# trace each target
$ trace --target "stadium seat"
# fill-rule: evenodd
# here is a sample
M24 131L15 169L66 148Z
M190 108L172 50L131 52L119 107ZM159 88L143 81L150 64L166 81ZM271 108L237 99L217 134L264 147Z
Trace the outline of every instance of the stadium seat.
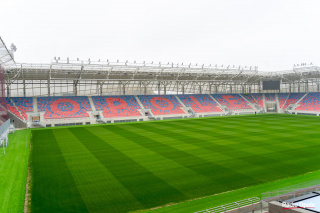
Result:
M288 98L283 107L283 109L286 109L290 104L294 104L303 97L304 94L305 96L305 93L291 93Z
M280 93L278 94L279 106L281 108L283 108L284 105L287 99L288 99L289 93Z
M247 109L252 109L252 108L248 103L248 102L243 99L239 94L228 94L222 95L218 94L214 94L213 97L214 98L222 105L224 105L228 107L228 109L232 110Z
M89 117L89 114L86 112L92 110L88 97L83 96L79 96L73 97L74 96L66 97L39 97L37 101L38 103L38 110L41 112L45 111L44 118L47 119L72 118L82 118Z
M32 112L33 110L33 98L31 97L16 97L11 99L13 100L13 101L22 115L25 119L26 120L27 120L27 116L26 112Z
M23 116L22 116L14 105L12 101L11 102L10 98L6 98L6 106L9 111L16 116L22 120L25 120Z
M127 117L138 116L142 116L140 112L137 110L141 108L134 96L93 96L92 99L95 106L96 110L103 111L103 115L105 118L114 117Z
M273 93L267 93L266 92L265 97L266 102L275 102L276 101L275 94Z
M311 92L313 93L309 93L299 102L299 106L295 109L297 110L308 111L320 111L320 93L315 93Z
M179 95L178 97L182 102L185 106L190 107L197 113L216 112L220 112L222 111L217 105L212 98L208 95L203 95L197 94L199 95Z
M254 93L252 94L243 94L244 97L251 103L252 103L256 104L262 108L263 108L263 98L262 94L258 93Z
M145 96L142 95L138 96L141 102L145 108L150 109L153 114L154 115L158 115L177 114L185 114L185 112L179 107L183 107L181 105L175 97L174 95L157 96L153 95L147 95Z

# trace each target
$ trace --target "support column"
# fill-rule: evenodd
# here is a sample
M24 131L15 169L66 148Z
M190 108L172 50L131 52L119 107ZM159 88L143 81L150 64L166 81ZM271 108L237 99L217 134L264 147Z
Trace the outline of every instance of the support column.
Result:
M23 96L26 97L26 93L25 80L23 80ZM41 87L41 86L40 85L40 87Z
M309 92L308 83L308 79L305 83L305 91L306 93Z
M125 86L127 85L123 84L123 95L126 95L126 91Z
M158 84L158 95L160 95L161 85L159 81Z
M78 81L74 80L73 85L73 92L76 97L77 95L77 82Z
M48 79L47 82L47 87L48 95L49 97L51 93L50 88L50 79Z
M8 83L7 86L7 97L10 97L10 88Z
M178 96L179 92L179 82L177 80L176 84L177 90L176 91Z

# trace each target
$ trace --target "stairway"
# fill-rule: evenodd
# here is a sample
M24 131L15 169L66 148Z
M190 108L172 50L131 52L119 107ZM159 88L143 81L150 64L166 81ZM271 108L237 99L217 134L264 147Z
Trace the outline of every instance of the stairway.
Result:
M196 113L194 111L191 107L184 106L186 105L181 101L177 95L174 95L175 97L181 105L183 110L184 110L186 114L190 112L189 111L190 109L191 113L189 117L190 119L192 115L194 117Z
M143 105L139 99L137 95L133 96L135 97L137 101L141 108L141 109L145 110L145 109Z
M186 107L182 101L181 101L177 95L174 95L175 97L182 106L182 107Z
M241 95L243 94L238 94L253 108L254 109L258 109L259 110L258 106L256 105L258 104L254 104L249 101L243 96Z
M38 113L37 99L37 97L33 97L33 111L34 113Z
M291 110L293 110L297 107L300 106L298 105L299 103L300 102L309 94L307 93L301 97L293 106Z
M97 111L94 104L91 96L88 96L88 99L90 103L92 109L92 113L93 112Z
M20 120L24 122L26 122L26 120L24 118L22 114L14 102L12 98L10 98L10 100L13 104L13 105L16 109L20 115L22 117L23 117L23 120L18 117L17 117L12 113L10 113Z
M286 103L290 95L290 94L289 92L282 106L279 107L283 110L282 107L285 106Z
M229 109L225 106L222 106L219 102L215 100L211 94L208 94L209 96L217 105L223 112L227 113Z

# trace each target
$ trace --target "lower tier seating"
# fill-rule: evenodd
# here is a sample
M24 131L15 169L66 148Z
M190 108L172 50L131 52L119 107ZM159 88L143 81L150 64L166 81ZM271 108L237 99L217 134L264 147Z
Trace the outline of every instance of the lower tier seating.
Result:
M299 102L299 106L295 109L297 110L308 111L320 111L320 93L309 93Z
M266 92L265 97L266 102L275 102L276 101L275 94L273 93L267 93Z
M197 113L216 112L220 112L222 111L217 105L212 98L208 95L201 95L197 94L199 95L180 95L178 96L179 98L185 106L190 107Z
M262 94L256 93L255 93L251 94L251 95L254 100L256 104L262 108L263 108L263 98Z
M283 107L283 109L286 109L290 104L294 104L299 100L306 94L304 93L290 93L288 98Z
M145 95L140 95L139 98L144 107L151 110L151 111L154 115L158 115L177 114L185 114L185 112L181 109L181 105L175 97L174 95L156 96L152 95L148 95L144 96Z
M251 94L243 94L244 97L251 103L257 104L259 107L263 108L263 98L262 94L258 93L255 93Z
M137 110L141 108L134 96L93 96L92 99L95 106L96 110L103 111L103 115L105 118L114 117L126 117L137 116L141 116L141 113Z
M32 112L33 110L33 98L31 97L16 97L11 99L13 100L13 101L22 115L25 119L26 120L27 120L27 116L26 112Z
M8 111L9 111L16 116L22 120L24 120L24 117L22 116L14 105L10 98L6 98L6 107Z
M289 93L280 93L278 94L279 106L281 108L283 108L284 105L287 99L288 99Z
M228 109L232 110L247 109L252 109L252 108L248 103L248 102L243 99L239 94L228 94L224 95L214 94L213 97L214 98L222 105L224 105L228 107Z
M38 109L40 112L43 111L45 112L44 117L46 119L70 118L80 118L89 117L89 114L86 112L92 110L91 106L89 102L88 97L82 96L75 96L77 97L71 96L73 97L40 97L37 99Z

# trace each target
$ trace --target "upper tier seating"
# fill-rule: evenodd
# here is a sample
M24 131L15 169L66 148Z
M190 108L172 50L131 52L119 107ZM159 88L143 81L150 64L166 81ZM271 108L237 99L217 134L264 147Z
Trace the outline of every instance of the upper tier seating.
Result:
M289 95L289 93L279 93L278 96L279 104L280 108L284 108L283 107Z
M9 111L22 120L24 120L23 116L21 116L21 115L18 111L16 107L15 107L13 103L10 99L11 98L6 98L6 107Z
M275 94L273 93L267 93L266 92L265 97L266 102L275 102L276 101Z
M212 99L209 95L203 95L197 94L199 95L180 95L178 96L179 98L185 106L190 107L197 113L216 112L220 112L222 111Z
M86 112L92 110L88 97L82 96L75 96L77 97L71 96L73 97L42 97L37 99L38 103L38 109L41 113L41 111L45 111L44 118L47 119L70 118L78 118L89 117L89 114Z
M305 93L291 93L289 96L289 97L285 103L283 107L283 109L286 109L290 104L294 104L303 97L304 94L305 96Z
M320 111L320 93L315 93L311 92L313 93L309 93L299 102L299 106L295 109L297 110L310 111Z
M245 109L252 109L252 108L248 103L248 102L243 99L239 94L230 94L222 95L214 94L213 97L214 98L222 105L226 105L230 110Z
M174 95L167 95L163 96L149 95L143 96L145 95L140 95L139 98L144 107L148 109L151 109L151 112L155 115L177 114L185 114L185 112L181 109L181 105L175 97Z
M134 96L93 96L92 99L95 106L96 110L100 110L103 111L103 115L105 118L110 117L122 117L137 116L141 116L141 113L137 110L141 108Z
M31 97L16 97L11 99L13 100L13 101L22 115L25 119L26 120L27 120L27 116L26 112L32 112L33 110L33 98Z

